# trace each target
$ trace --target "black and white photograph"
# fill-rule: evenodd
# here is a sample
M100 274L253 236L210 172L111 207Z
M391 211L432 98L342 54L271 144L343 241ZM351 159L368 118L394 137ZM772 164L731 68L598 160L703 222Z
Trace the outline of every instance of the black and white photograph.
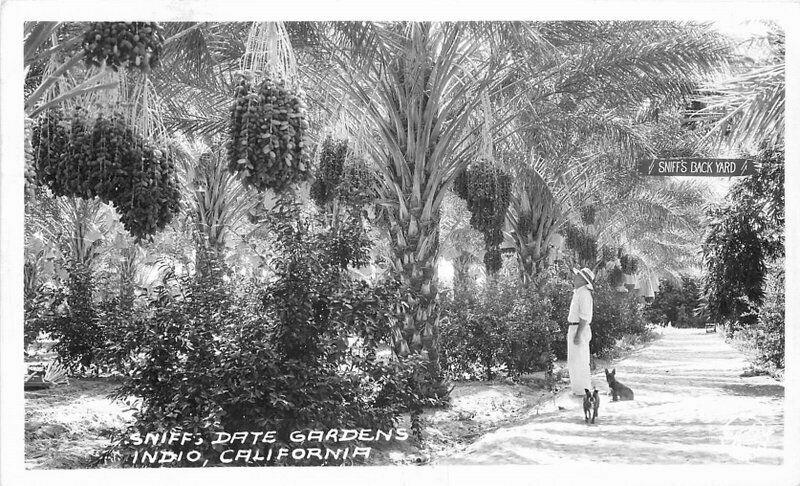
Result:
M242 19L190 14L190 2L177 13L147 16L153 9L83 10L81 16L28 9L3 23L2 211L2 417L4 482L52 485L54 472L103 471L104 483L154 470L200 479L213 470L216 484L239 467L268 483L273 472L365 471L372 478L437 470L437 482L474 474L489 478L522 465L526 482L537 483L535 466L578 467L591 483L667 484L670 472L615 476L613 467L656 466L658 471L722 471L719 478L789 478L793 437L787 427L791 383L787 337L787 281L797 282L797 215L785 210L798 158L786 122L787 41L796 4L734 17L719 3L716 16L654 18L620 15L491 18L420 18L422 7L391 20L367 13L306 20L303 14L270 17L267 6ZM785 155L790 144L795 167L787 178Z

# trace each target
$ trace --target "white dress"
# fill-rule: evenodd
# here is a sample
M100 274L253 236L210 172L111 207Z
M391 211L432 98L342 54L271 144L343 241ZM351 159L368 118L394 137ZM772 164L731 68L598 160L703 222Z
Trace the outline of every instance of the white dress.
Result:
M592 390L589 355L590 357L589 344L591 337L591 326L593 301L591 292L585 285L574 290L568 320L571 323L584 319L589 323L582 332L578 346L574 344L574 336L579 326L570 324L567 336L567 365L569 373L572 393L583 395L585 389Z

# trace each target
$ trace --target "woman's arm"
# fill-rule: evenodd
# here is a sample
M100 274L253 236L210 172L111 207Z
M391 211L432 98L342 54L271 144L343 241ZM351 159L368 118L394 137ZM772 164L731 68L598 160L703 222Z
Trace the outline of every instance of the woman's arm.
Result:
M587 291L581 294L578 303L578 309L579 321L574 338L574 344L578 345L580 341L580 337L584 334L584 330L587 326L592 316L592 308L593 304L591 294Z

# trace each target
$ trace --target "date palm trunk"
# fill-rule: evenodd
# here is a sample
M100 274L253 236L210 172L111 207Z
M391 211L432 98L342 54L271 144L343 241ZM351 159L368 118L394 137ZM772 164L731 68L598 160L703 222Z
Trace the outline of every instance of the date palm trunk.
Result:
M549 261L551 236L555 233L559 220L559 214L553 197L540 179L534 177L529 183L520 185L516 196L512 197L511 208L507 220L511 228L516 251L519 258L520 278L524 285L528 285L536 280L536 276L544 271Z
M438 310L435 266L439 250L439 214L442 201L455 175L466 166L474 152L477 129L469 123L480 101L480 93L501 82L500 67L493 56L482 57L482 45L467 25L454 23L413 23L403 24L403 29L372 25L363 26L365 38L373 38L360 62L363 69L353 69L353 59L340 59L342 68L336 71L337 85L357 108L357 117L372 128L362 136L370 141L365 148L378 175L379 202L388 209L394 271L404 285L407 295L394 332L394 351L401 357L414 353L425 355L436 395L444 395L438 348ZM468 77L464 75L466 66L470 66Z
M413 354L419 354L427 358L429 371L435 387L441 386L442 377L439 359L438 340L439 332L438 328L439 312L437 297L438 291L436 283L436 264L439 247L439 219L422 220L422 207L410 210L403 218L399 218L390 226L390 235L392 239L393 268L402 283L407 294L406 304L395 329L394 350L398 356L403 357Z

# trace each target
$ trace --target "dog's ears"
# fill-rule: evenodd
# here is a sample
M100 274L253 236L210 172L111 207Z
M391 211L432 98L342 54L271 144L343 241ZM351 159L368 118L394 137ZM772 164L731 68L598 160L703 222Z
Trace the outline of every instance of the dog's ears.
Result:
M585 389L586 396L587 395L591 395L590 391L588 390L590 389Z
M608 375L609 371L607 368L606 368L604 368L606 374L607 373Z
M611 374L615 374L615 368L613 368L611 372Z

